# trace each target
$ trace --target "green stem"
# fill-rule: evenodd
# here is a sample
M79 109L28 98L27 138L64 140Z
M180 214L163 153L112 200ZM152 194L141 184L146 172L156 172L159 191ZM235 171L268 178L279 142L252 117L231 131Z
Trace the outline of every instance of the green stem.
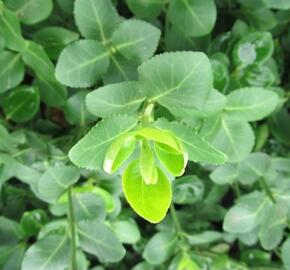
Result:
M76 236L75 228L75 224L74 213L72 197L72 189L71 185L68 189L68 198L69 212L68 219L71 235L71 255L70 270L77 270L76 255L76 239L75 234Z
M261 177L260 180L260 182L267 195L273 203L276 203L276 200L272 192L267 183L263 177Z
M182 228L178 218L177 215L176 210L173 203L172 203L170 207L170 212L176 229L178 237L180 238L181 242L181 248L186 254L189 249L189 247L184 236L184 232Z

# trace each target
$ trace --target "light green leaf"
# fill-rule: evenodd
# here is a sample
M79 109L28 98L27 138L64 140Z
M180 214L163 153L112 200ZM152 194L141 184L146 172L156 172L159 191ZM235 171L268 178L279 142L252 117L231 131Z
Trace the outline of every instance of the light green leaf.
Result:
M0 34L5 37L5 43L6 47L12 50L19 51L19 52L25 50L26 47L28 42L24 39L22 35L19 21L16 15L11 11L5 8L2 2L0 2Z
M112 5L111 0L76 0L75 3L74 10L75 20L78 27L83 36L89 39L96 39L101 41L105 41L110 38L112 33L121 20L114 6Z
M135 150L136 140L134 134L128 133L125 134L120 136L111 144L106 153L106 155L104 161L103 168L106 172L110 174L113 173L121 167L131 155L134 151Z
M8 270L13 269L17 270L21 269L21 265L25 251L26 251L26 247L24 243L19 243L18 245L12 246L1 246L0 249L0 259L1 269L4 270ZM17 260L15 259L16 257L17 259Z
M152 264L153 265L159 265L165 262L173 253L176 247L177 238L175 234L168 232L164 231L166 232L160 232L154 235L148 242L142 255L148 263Z
M165 216L170 204L172 197L171 185L166 177L160 169L158 169L158 179L156 185L146 185L140 173L139 161L135 160L129 165L123 174L122 180L123 190L126 198L133 209L142 217L152 223L157 223L161 221Z
M103 117L107 117L116 114L123 114L121 113L131 114L135 113L145 98L140 89L138 82L125 82L103 86L89 93L86 98L86 104L89 111L93 114L97 116Z
M38 192L42 199L48 202L55 202L66 190L69 186L77 182L80 176L80 173L78 168L71 166L61 166L57 167L51 167L46 170L39 180L38 185Z
M154 148L156 155L158 159L161 163L172 175L176 176L180 176L184 173L186 165L188 160L187 157L187 153L183 153L177 152L175 150L168 146L163 144L157 143L154 144Z
M29 41L28 45L21 55L25 64L29 66L41 80L45 80L51 82L56 82L56 81L54 73L54 66L50 59L47 55L42 47L36 43Z
M234 164L230 163L220 166L219 166L215 169L213 171L210 175L211 180L216 184L220 185L231 184L238 178L238 171L237 164Z
M153 185L157 183L158 179L158 172L157 168L155 164L154 153L151 147L149 142L147 140L144 140L140 141L140 164L139 162L140 169L140 173L142 177L142 178L147 185L153 184Z
M90 193L74 193L73 196L74 215L76 222L78 222L84 220L93 220L104 221L106 217L105 204L103 200L99 197L94 194Z
M288 0L263 0L263 1L269 9L270 8L281 10L286 10L290 9L290 1Z
M262 221L261 227L259 233L259 238L261 242L262 247L267 250L271 250L277 247L278 245L281 241L283 237L284 229L287 225L287 212L288 210L286 206L281 204L276 204L271 206L271 208L267 210L267 215L263 222Z
M90 40L81 40L75 42L64 49L60 55L56 68L56 76L59 81L64 84L71 87L88 87L93 86L96 82L107 69L109 65L109 53L102 44L96 41Z
M224 163L228 158L221 152L216 149L212 146L206 141L202 138L191 128L183 124L176 122L169 122L164 119L160 119L154 124L159 128L168 130L174 133L177 138L178 138L185 149L187 151L189 160L196 162L219 164Z
M2 67L0 71L0 93L2 93L16 86L23 80L24 76L24 66L22 60L21 62L20 54L13 53L8 51L1 51L0 54L0 64Z
M15 13L19 18L22 23L27 24L29 25L38 23L46 19L51 13L53 8L53 4L52 0L6 0L5 2L8 8L14 11Z
M187 239L188 239L190 244L195 246L196 245L203 245L212 243L221 240L222 236L223 235L219 232L215 231L204 231L204 232L197 234L186 235Z
M42 45L49 56L53 59L57 59L59 55L64 47L72 42L77 40L79 38L79 34L75 32L69 30L65 28L53 26L48 26L50 27L45 27L36 32L33 37L35 41Z
M247 121L255 121L260 120L264 118L274 111L274 110L278 104L279 100L277 95L275 92L266 90L262 88L250 87L246 88L242 88L234 91L230 93L227 97L227 101L225 109L230 118Z
M114 47L117 51L128 59L131 60L137 61L141 63L153 56L154 52L156 51L161 33L159 29L148 23L140 20L135 19L131 19L125 21L119 25L112 35L112 42Z
M83 221L77 224L77 231L79 236L80 244L83 250L98 257L99 260L104 263L109 262L118 262L123 258L125 254L125 250L120 242L113 232L105 225L97 221Z
M268 171L271 165L271 159L267 154L261 153L251 153L247 158L238 164L238 176L239 180L242 184L249 185L253 184L255 181L267 174Z
M129 219L127 220L117 221L112 224L113 229L117 236L120 240L122 243L129 244L135 244L139 241L141 237L138 227L136 223L133 219Z
M261 220L261 214L267 203L267 198L263 194L257 193L259 194L254 194L254 196L243 198L244 199L231 208L227 213L224 219L223 228L226 231L234 233L246 233L251 231L260 224Z
M207 140L209 140L212 144L215 147L227 155L229 159L229 162L237 162L242 160L250 153L253 148L255 139L253 131L250 125L246 122L229 118L231 117L224 117L220 118L217 118L212 121L208 121L204 127L204 133L203 134Z
M57 235L50 235L43 238L35 244L30 247L27 251L23 260L22 265L22 270L63 270L67 268L69 264L70 252L69 239L68 241L67 233L61 236Z
M7 96L5 96L4 101L3 108L7 119L10 119L18 123L26 122L32 118L37 112L39 107L40 101L38 90L36 88L28 86L21 86L9 92Z
M171 107L203 109L202 108L212 88L213 80L211 65L206 55L200 52L173 52L171 53L165 53L154 57L141 65L138 69L141 84L141 88L148 97L149 102L157 102L168 109L170 111Z
M198 0L173 0L170 4L169 13L170 19L174 26L177 28L187 36L192 37L196 37L203 36L211 32L215 24L217 13L215 3L213 0L206 0L202 1Z
M90 113L85 105L85 99L88 92L88 91L83 90L85 91L79 91L75 94L70 97L66 102L64 109L65 118L67 119L70 124L77 124L81 126L83 126L87 124L96 120L96 117Z
M121 135L126 133L134 128L137 124L137 118L124 115L120 116L116 116L109 119L104 120L96 124L89 133L82 138L69 152L69 157L73 163L80 167L89 169L94 170L102 168L106 153L109 146L113 141Z
M287 270L290 270L290 255L289 257L290 251L290 239L288 236L288 239L283 243L281 251L282 251L282 259L283 263Z

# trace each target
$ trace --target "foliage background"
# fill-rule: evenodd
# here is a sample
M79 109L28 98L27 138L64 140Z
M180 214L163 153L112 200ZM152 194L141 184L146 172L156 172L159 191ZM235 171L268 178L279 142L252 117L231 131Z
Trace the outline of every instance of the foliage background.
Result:
M137 270L172 269L258 269L263 270L290 269L289 209L290 205L290 167L289 148L290 142L289 87L290 0L202 0L130 0L124 1L94 0L80 1L64 0L0 0L0 191L0 270L30 269L55 270L71 269L70 256L76 251L78 270L131 269ZM107 111L95 102L92 90L111 83L137 79L137 67L155 54L174 51L202 51L209 57L214 77L214 88L218 90L203 110L203 116L181 111L181 105L167 104L156 109L155 118L164 117L170 120L177 119L196 129L200 134L228 156L230 162L219 166L189 162L184 176L172 181L174 205L163 221L157 225L150 224L136 215L124 199L119 174L109 175L100 170L94 171L75 168L68 158L68 152ZM119 46L123 40L130 42L130 38L142 38L141 46L125 48ZM88 69L83 69L83 62L96 56L105 55L101 60L97 59ZM92 22L94 17L93 10L102 16L101 21ZM70 250L72 239L77 242L77 249ZM89 92L93 104L84 101ZM117 28L119 32L108 38ZM138 108L130 108L134 114ZM100 25L106 26L102 33Z

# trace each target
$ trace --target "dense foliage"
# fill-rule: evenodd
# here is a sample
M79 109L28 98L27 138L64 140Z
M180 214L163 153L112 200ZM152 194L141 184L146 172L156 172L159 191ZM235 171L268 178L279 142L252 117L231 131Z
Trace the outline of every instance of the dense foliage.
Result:
M0 8L0 270L102 270L106 269L161 270L290 270L290 123L289 104L290 0L63 0L1 0Z

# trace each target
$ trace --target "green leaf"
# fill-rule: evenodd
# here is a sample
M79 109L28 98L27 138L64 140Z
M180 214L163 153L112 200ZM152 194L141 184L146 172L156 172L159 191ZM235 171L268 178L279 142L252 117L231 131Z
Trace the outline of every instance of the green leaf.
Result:
M109 262L118 262L123 258L125 254L125 250L120 242L113 232L105 225L97 221L83 221L77 224L77 231L79 236L80 244L83 250L93 255L97 256L100 261L104 263Z
M151 147L149 142L147 140L143 140L141 141L140 142L140 162L139 160L140 172L142 178L147 185L151 185L150 184L154 185L157 183L158 179L158 172L157 168L155 164L154 153Z
M106 154L104 161L103 168L108 174L113 173L117 171L131 155L134 152L136 144L136 140L134 134L128 133L125 134L120 136L111 144L106 153Z
M109 67L107 71L103 76L103 80L105 84L127 81L137 80L138 78L137 70L138 64L137 62L130 60L129 60L120 54L120 53L116 52L115 54L110 53L110 63Z
M128 219L128 220L117 221L112 224L113 229L115 233L122 243L129 244L135 244L139 241L141 237L138 226L137 226L136 222L132 219Z
M2 93L20 84L24 77L24 66L22 60L21 62L20 54L12 53L14 52L5 51L1 51L0 54L0 63L2 66L2 68L0 72L0 93Z
M220 118L216 118L212 119L214 121L208 121L204 127L204 132L202 133L206 139L210 141L212 145L227 155L229 159L229 162L237 162L242 160L250 153L253 148L255 139L253 131L250 125L246 122L223 116L225 117Z
M132 12L135 15L140 18L148 19L157 17L161 12L164 6L167 2L167 0L126 0L127 4L129 8Z
M5 44L7 48L13 50L18 51L22 51L26 49L27 45L28 42L24 39L22 35L19 21L16 15L11 11L5 8L4 7L3 3L1 1L0 6L0 34L5 37Z
M235 46L233 50L233 59L236 65L240 65L245 66L255 63L261 64L266 62L271 56L273 52L274 48L274 44L273 39L271 33L267 32L254 32L242 38Z
M70 254L70 250L69 241L66 233L62 236L58 235L50 235L40 240L29 248L25 254L22 264L22 270L62 270L68 267Z
M51 81L49 82L54 82L56 81L54 73L54 66L42 47L36 43L29 41L27 48L21 53L24 63L27 65L35 72L36 76L42 80Z
M48 18L48 17L51 13L53 8L53 4L52 0L6 0L5 3L9 9L13 10L18 17L22 23L30 25L38 23Z
M93 220L104 221L106 217L105 205L103 200L99 197L94 194L90 193L76 193L74 194L73 195L73 201L74 211L75 221L78 222L84 220Z
M171 202L172 196L171 186L168 180L161 170L158 168L158 179L156 184L152 185L146 185L140 173L139 161L135 160L129 165L123 174L122 180L123 190L126 198L133 209L142 217L150 222L154 223L158 223L164 218L169 207Z
M38 233L43 225L47 222L48 219L45 211L41 209L36 209L34 210L25 212L22 217L20 223L22 231L24 232L26 236L34 236L38 235Z
M105 158L106 152L110 144L117 138L121 135L126 133L134 128L137 124L137 118L124 115L122 116L115 116L97 123L95 127L72 148L69 153L69 157L73 163L80 167L89 169L94 170L103 168L103 162Z
M287 213L288 209L287 206L280 204L276 204L271 206L271 207L267 212L267 216L262 223L261 226L259 233L259 238L261 242L262 247L267 250L271 250L277 247L281 241L283 237L284 229L287 225Z
M34 83L38 88L40 93L41 99L43 102L50 106L57 107L59 107L65 104L67 97L67 89L63 86L57 81L48 81L44 79L38 78L34 81Z
M289 238L283 243L282 247L281 252L282 250L282 259L283 263L287 270L289 270L290 268L290 259L289 255L290 251L290 238Z
M97 116L103 117L107 117L116 114L123 114L121 113L131 114L135 113L145 98L140 89L138 82L132 82L125 82L113 84L106 85L95 90L89 93L86 98L86 104L89 111L93 114Z
M83 36L89 39L96 39L101 41L105 41L110 38L112 33L121 20L115 8L112 4L110 0L76 0L75 3L74 10L75 20L78 27Z
M206 0L202 1L196 0L173 0L170 4L169 13L170 19L174 26L177 28L187 36L192 37L196 37L203 36L211 32L215 24L217 13L215 3L213 0Z
M51 26L47 27L45 27L36 32L33 37L35 41L41 44L49 56L53 59L57 59L62 50L63 50L65 46L75 41L79 38L79 34L61 27Z
M253 196L244 198L244 199L230 209L227 213L224 219L223 228L226 231L234 233L245 233L249 232L259 225L261 218L261 214L267 203L267 198L262 195L258 193Z
M38 90L36 88L27 86L21 86L9 92L7 96L5 96L4 101L3 108L7 119L10 119L18 123L26 122L32 118L37 112L39 107L40 101Z
M204 232L197 234L187 235L187 239L188 239L190 244L194 246L197 245L201 245L210 244L217 241L221 240L222 236L223 235L219 232L215 231L204 231Z
M177 238L176 235L170 232L159 232L152 237L147 244L144 251L142 255L148 263L152 264L153 265L159 265L165 262L173 253L176 247Z
M153 56L154 52L156 51L161 33L159 29L148 23L140 20L132 19L131 20L127 20L122 23L117 27L112 36L112 42L114 47L117 51L128 59L131 60L137 61L141 63Z
M79 169L72 166L58 166L54 167L51 167L46 170L39 180L38 185L38 191L42 199L48 202L55 202L66 190L69 186L75 183L79 180L80 174Z
M188 160L187 157L187 153L183 153L177 152L175 150L168 146L163 144L157 143L154 144L154 148L156 155L158 159L161 163L172 175L176 176L180 176L184 173L186 165Z
M171 106L176 107L201 109L203 106L212 88L213 80L211 65L206 55L200 52L175 52L173 53L165 53L154 57L140 66L138 69L140 80L141 88L148 97L149 102L157 102L168 109L170 111Z
M18 223L5 217L1 216L0 219L0 231L1 235L0 240L0 246L8 246L17 244L22 238L23 237L23 233Z
M0 247L0 264L2 269L4 270L8 270L13 269L17 270L21 269L21 265L26 248L25 244L24 243L20 243L20 244L13 246L4 246ZM15 259L16 257L17 259L17 260Z
M279 100L277 95L275 92L266 90L262 88L248 87L249 88L244 88L236 90L230 93L227 97L227 101L225 109L230 118L247 121L255 121L260 120L264 118L274 111L278 104Z
M66 102L64 107L64 111L65 117L71 125L77 124L81 126L83 126L93 121L97 118L91 114L87 109L86 105L85 104L85 99L88 92L88 91L83 90L85 91L79 91L75 94L70 97Z
M216 164L221 164L226 162L227 158L224 154L216 149L212 146L206 141L202 138L191 128L183 124L176 122L169 122L164 119L160 119L154 124L159 128L168 130L174 133L175 135L180 141L188 154L188 159L195 162L211 163Z
M102 44L96 41L90 40L81 40L75 42L64 49L60 55L56 68L56 77L59 81L65 85L72 87L88 87L93 86L96 82L107 69L109 65L109 53Z
M231 184L238 178L238 173L237 164L234 164L230 163L220 166L219 166L215 169L213 171L210 175L211 180L216 184L220 185Z
M238 175L239 181L243 184L247 185L252 184L261 177L265 176L267 173L271 165L271 159L267 154L261 153L251 153L247 158L240 163L238 165Z
M270 8L281 10L288 10L290 7L290 1L288 0L263 0L263 1L269 9Z

